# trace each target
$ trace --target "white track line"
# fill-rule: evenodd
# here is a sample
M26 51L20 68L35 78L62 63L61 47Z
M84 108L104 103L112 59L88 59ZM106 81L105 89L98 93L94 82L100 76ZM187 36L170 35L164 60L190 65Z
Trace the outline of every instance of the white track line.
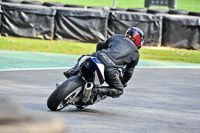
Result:
M34 70L50 70L63 69L69 69L73 67L56 67L54 68L24 68L10 69L0 69L0 71L21 71Z
M183 68L196 69L200 69L200 66L139 66L135 68Z
M175 69L179 68L182 69L180 68L195 69L200 69L200 66L137 66L136 69L141 68L146 68L144 69L148 68L146 69L151 68L157 69L157 68L161 69L160 68L164 69L177 68ZM54 68L24 68L10 69L0 69L0 71L20 71L35 70L50 70L65 69L69 69L73 67L56 67Z

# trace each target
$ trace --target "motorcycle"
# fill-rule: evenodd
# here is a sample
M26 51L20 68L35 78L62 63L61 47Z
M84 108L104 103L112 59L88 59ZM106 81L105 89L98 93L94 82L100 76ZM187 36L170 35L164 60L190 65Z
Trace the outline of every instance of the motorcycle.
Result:
M55 111L59 111L61 110L67 106L71 105L75 106L79 109L83 109L88 106L96 103L106 98L108 96L102 95L98 95L91 99L92 91L93 87L103 87L108 86L105 81L104 72L104 65L98 58L89 56L85 56L79 61L78 62L78 72L76 75L69 78L65 81L57 85L56 89L53 92L49 97L47 101L47 105L50 110ZM118 69L118 74L119 78L123 76L123 71L122 69Z

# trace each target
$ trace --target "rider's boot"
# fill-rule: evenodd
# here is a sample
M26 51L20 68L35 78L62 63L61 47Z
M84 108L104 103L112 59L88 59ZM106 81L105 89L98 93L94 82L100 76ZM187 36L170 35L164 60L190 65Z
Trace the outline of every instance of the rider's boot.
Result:
M116 98L120 96L123 92L123 90L119 90L114 88L104 87L102 88L98 88L98 94L103 95L110 96L108 97Z
M63 72L64 75L68 78L73 76L77 74L78 72L78 62L75 66L67 71Z
M91 98L90 102L93 104L95 101L95 99L97 95L104 96L108 96L114 98L116 98L123 94L123 90L119 90L112 88L106 87L102 87L98 88L97 87L93 88L91 96Z
M77 74L79 72L78 68L79 70L79 64L80 60L85 56L83 54L78 60L76 65L72 68L67 71L66 71L62 73L68 78L73 76Z

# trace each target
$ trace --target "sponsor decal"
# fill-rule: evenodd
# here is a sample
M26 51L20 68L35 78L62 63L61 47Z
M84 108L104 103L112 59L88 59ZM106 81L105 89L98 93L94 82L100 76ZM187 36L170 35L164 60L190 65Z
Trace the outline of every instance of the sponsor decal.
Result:
M115 65L115 63L104 53L100 53L105 60L110 64Z

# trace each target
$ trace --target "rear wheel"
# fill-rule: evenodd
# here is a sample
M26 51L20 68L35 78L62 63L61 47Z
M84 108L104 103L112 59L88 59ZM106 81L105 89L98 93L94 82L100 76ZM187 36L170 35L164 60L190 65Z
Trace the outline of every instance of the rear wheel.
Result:
M70 78L57 87L57 88L49 97L47 101L47 105L50 110L54 111L58 111L62 109L66 106L70 104L70 102L74 100L74 99L81 91L85 83L81 77L77 76L74 76Z

